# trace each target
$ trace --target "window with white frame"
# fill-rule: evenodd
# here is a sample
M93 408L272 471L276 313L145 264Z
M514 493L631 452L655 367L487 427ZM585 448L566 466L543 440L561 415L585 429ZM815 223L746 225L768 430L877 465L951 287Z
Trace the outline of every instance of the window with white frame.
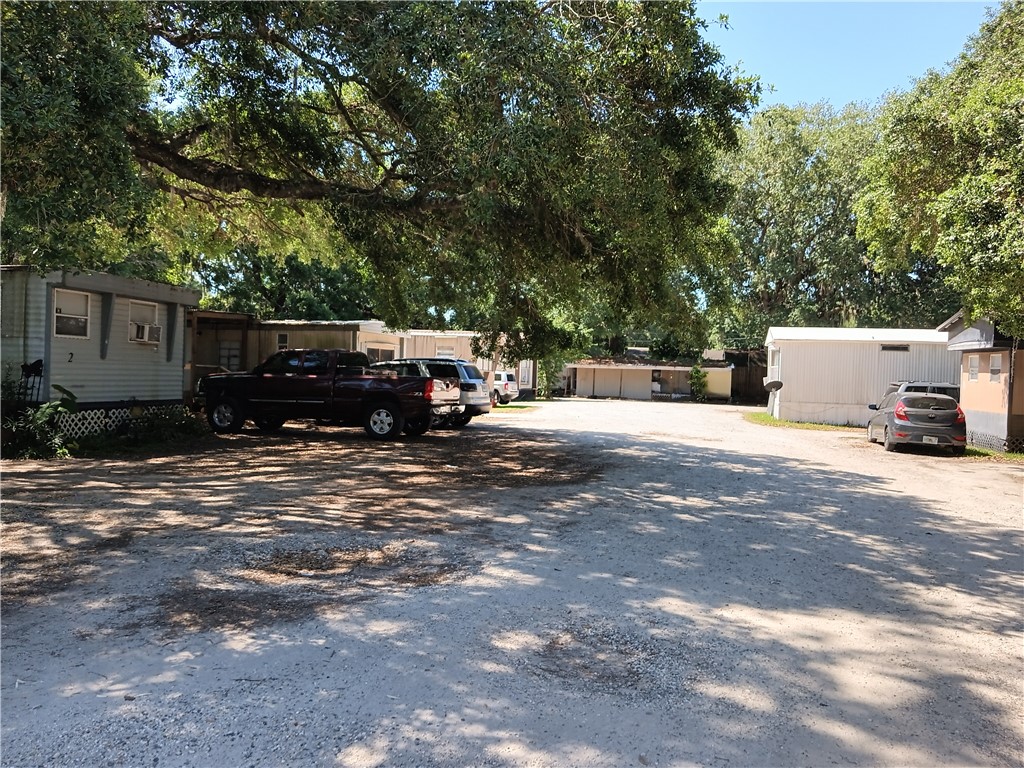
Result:
M83 338L88 339L90 331L90 318L91 296L87 293L62 289L54 289L54 335L59 337Z
M455 358L455 347L447 345L443 346L439 344L436 348L436 357L441 358Z
M968 355L968 379L971 381L977 381L979 372L980 362L980 355Z
M990 357L990 363L989 367L990 381L997 382L1001 380L1002 366L1002 354L992 354Z
M158 309L156 303L129 300L129 340L139 342L159 342L160 336L160 329L158 323Z
M289 349L289 337L288 333L277 333L277 350L284 350Z

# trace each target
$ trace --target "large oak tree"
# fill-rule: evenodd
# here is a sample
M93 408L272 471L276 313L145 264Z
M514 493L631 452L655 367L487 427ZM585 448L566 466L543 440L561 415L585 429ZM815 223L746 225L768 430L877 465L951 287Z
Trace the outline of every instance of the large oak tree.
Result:
M656 313L673 300L672 279L701 269L694 245L725 204L726 190L715 172L716 151L734 144L736 123L756 97L756 85L724 67L717 50L700 38L702 25L689 3L384 3L299 2L4 3L4 257L47 264L89 261L86 232L130 234L131 211L144 211L138 179L167 196L180 214L162 214L164 246L194 254L217 242L353 260L376 281L375 310L399 327L428 307L441 322L472 315L492 342L504 334L509 359L567 345L578 310L602 302L626 314ZM97 193L114 196L74 208L64 200ZM66 208L54 218L55 195Z

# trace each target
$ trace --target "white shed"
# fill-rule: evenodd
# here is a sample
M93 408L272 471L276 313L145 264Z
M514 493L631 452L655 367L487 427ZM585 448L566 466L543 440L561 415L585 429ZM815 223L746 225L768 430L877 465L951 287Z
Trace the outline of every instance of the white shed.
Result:
M889 382L917 380L959 382L959 355L947 349L948 333L926 329L831 328L808 327L771 327L765 341L768 352L768 373L765 382L781 383L781 387L770 394L768 413L781 420L837 424L866 425L869 414L867 404L879 402Z

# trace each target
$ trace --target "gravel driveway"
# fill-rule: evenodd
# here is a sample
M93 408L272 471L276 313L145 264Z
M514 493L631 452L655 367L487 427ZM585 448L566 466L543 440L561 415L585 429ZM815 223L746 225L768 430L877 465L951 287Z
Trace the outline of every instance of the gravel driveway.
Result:
M2 765L13 766L639 766L1024 765L1024 467L923 453L886 453L858 432L813 432L763 427L745 422L738 406L576 400L501 409L464 429L380 445L357 430L308 429L296 423L275 437L251 432L212 441L189 456L2 464Z

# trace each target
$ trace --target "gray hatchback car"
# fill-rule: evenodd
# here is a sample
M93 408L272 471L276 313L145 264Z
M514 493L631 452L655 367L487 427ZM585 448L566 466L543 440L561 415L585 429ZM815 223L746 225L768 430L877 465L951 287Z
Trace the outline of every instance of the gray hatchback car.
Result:
M966 419L956 400L946 395L914 392L893 392L886 395L879 404L872 404L867 407L874 412L867 423L867 439L871 442L881 441L887 451L895 451L898 446L907 444L948 448L956 455L964 455L966 448Z

